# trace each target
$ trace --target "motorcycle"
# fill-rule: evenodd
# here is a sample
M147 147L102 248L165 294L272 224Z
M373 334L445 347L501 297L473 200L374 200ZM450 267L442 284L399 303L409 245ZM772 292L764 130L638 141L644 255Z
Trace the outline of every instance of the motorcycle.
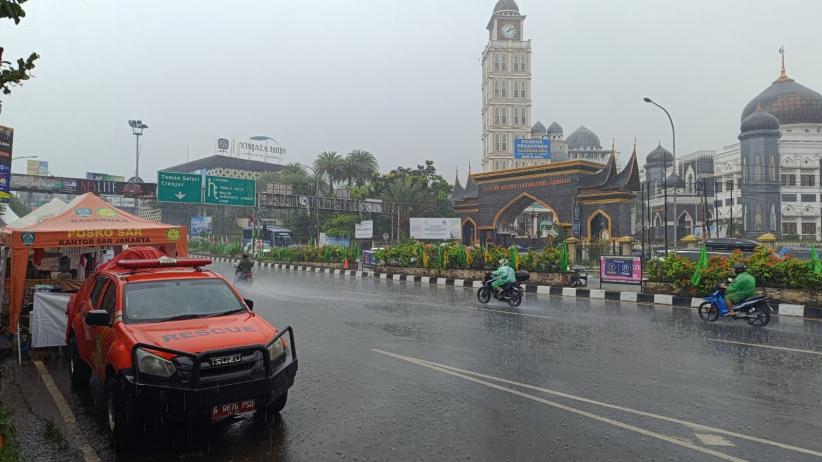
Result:
M764 327L770 322L770 313L775 309L770 305L771 299L765 296L756 296L743 301L734 307L735 311L733 317L734 320L742 319L746 320L748 324L754 327ZM718 320L720 316L724 316L729 310L726 305L724 296L725 290L724 286L718 285L715 291L704 299L705 301L699 306L698 311L700 318L706 322L714 322Z
M587 271L585 267L577 266L572 269L571 280L570 282L572 287L587 287Z
M248 271L240 272L238 268L235 271L235 284L243 283L247 284L251 284L253 281L253 275L252 271Z
M517 307L521 304L524 293L524 289L521 284L522 281L527 281L531 275L526 271L518 271L516 274L516 281L505 285L499 294L491 285L497 279L492 276L490 272L487 272L480 288L478 289L477 296L478 301L484 304L488 303L492 296L499 301L507 301L510 307Z

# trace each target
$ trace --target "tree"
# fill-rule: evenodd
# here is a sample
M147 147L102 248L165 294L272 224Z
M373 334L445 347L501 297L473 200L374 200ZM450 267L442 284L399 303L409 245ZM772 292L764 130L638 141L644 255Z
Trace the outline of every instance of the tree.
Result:
M339 181L343 178L344 172L345 161L343 157L339 155L334 151L323 151L314 162L314 168L318 175L324 176L327 178L329 187L329 193L333 193L335 182Z
M371 190L365 194L374 197L381 197L391 186L396 180L408 179L412 182L421 185L422 189L428 193L428 216L439 216L444 217L455 216L452 202L450 198L453 188L441 175L437 174L433 161L428 160L422 165L418 165L416 169L400 167L386 174L373 178L371 182Z
M345 157L344 175L349 187L354 183L359 187L379 173L378 163L374 155L367 151L361 150L354 150Z
M16 62L16 67L10 61L3 61L3 48L0 46L0 90L4 94L10 94L12 86L21 85L23 81L30 79L31 75L30 73L35 67L34 61L40 57L33 51L27 59L19 58ZM20 23L21 18L26 16L21 4L28 0L0 0L0 18L12 19L16 25Z
M425 188L424 184L409 177L403 178L395 178L382 195L382 199L390 202L399 203L405 205L399 217L399 225L402 230L407 230L410 217L425 216L431 207L433 202L430 194Z
M302 195L314 194L316 180L303 167L295 163L291 163L282 167L279 171L260 174L257 179L257 187L258 191L264 191L268 184L281 184L290 186L293 194L304 194Z

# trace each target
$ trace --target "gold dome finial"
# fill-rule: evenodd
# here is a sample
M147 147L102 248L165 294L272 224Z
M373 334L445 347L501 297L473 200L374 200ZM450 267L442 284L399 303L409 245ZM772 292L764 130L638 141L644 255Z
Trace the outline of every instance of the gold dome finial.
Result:
M789 79L787 75L786 76L785 63L785 53L784 46L780 46L779 50L778 50L781 56L781 70L780 75L778 79L778 81L782 81L787 80Z

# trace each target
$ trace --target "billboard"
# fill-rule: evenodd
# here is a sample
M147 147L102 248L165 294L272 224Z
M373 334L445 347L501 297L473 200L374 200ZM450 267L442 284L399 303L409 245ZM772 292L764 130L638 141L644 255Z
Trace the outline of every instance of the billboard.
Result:
M191 219L190 231L190 235L195 236L206 235L212 233L212 217L208 216L192 216Z
M365 220L360 223L355 223L355 239L371 239L373 236L373 220Z
M48 161L43 161L33 160L29 159L31 160L27 160L27 175L45 176L49 175Z
M338 246L349 247L350 243L349 238L345 237L339 237L329 236L325 233L320 233L319 240L319 246Z
M51 193L80 194L91 192L98 194L123 195L129 197L142 197L151 198L156 196L157 185L153 183L131 183L111 181L98 181L74 178L13 174L11 178L11 190Z
M641 284L642 278L642 263L640 257L600 256L600 282L607 282Z
M410 218L410 237L415 239L432 240L458 240L462 239L461 226L461 222L460 218Z
M550 140L546 138L541 138L537 139L514 139L514 159L543 159L547 160L551 159Z
M0 126L0 202L7 203L10 198L11 174L11 164L14 129L10 127Z
M125 176L112 175L103 173L86 172L86 179L94 181L110 181L125 182Z

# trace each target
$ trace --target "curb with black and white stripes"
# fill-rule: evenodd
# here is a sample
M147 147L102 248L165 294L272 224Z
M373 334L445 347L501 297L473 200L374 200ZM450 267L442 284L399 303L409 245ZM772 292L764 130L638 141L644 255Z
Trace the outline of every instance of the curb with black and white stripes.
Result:
M560 287L524 284L525 292L545 295L614 301L696 308L703 303L705 299L694 297L684 297L675 295L632 292L623 292L584 288ZM279 270L309 272L394 281L414 282L433 285L472 288L479 288L483 282L478 280L448 278L386 273L378 273L370 271L358 271L300 265L263 262L255 262L257 267ZM822 307L811 307L795 304L771 303L779 316L798 317L818 319L822 319ZM216 262L229 263L235 263L240 260L230 258L202 256Z

